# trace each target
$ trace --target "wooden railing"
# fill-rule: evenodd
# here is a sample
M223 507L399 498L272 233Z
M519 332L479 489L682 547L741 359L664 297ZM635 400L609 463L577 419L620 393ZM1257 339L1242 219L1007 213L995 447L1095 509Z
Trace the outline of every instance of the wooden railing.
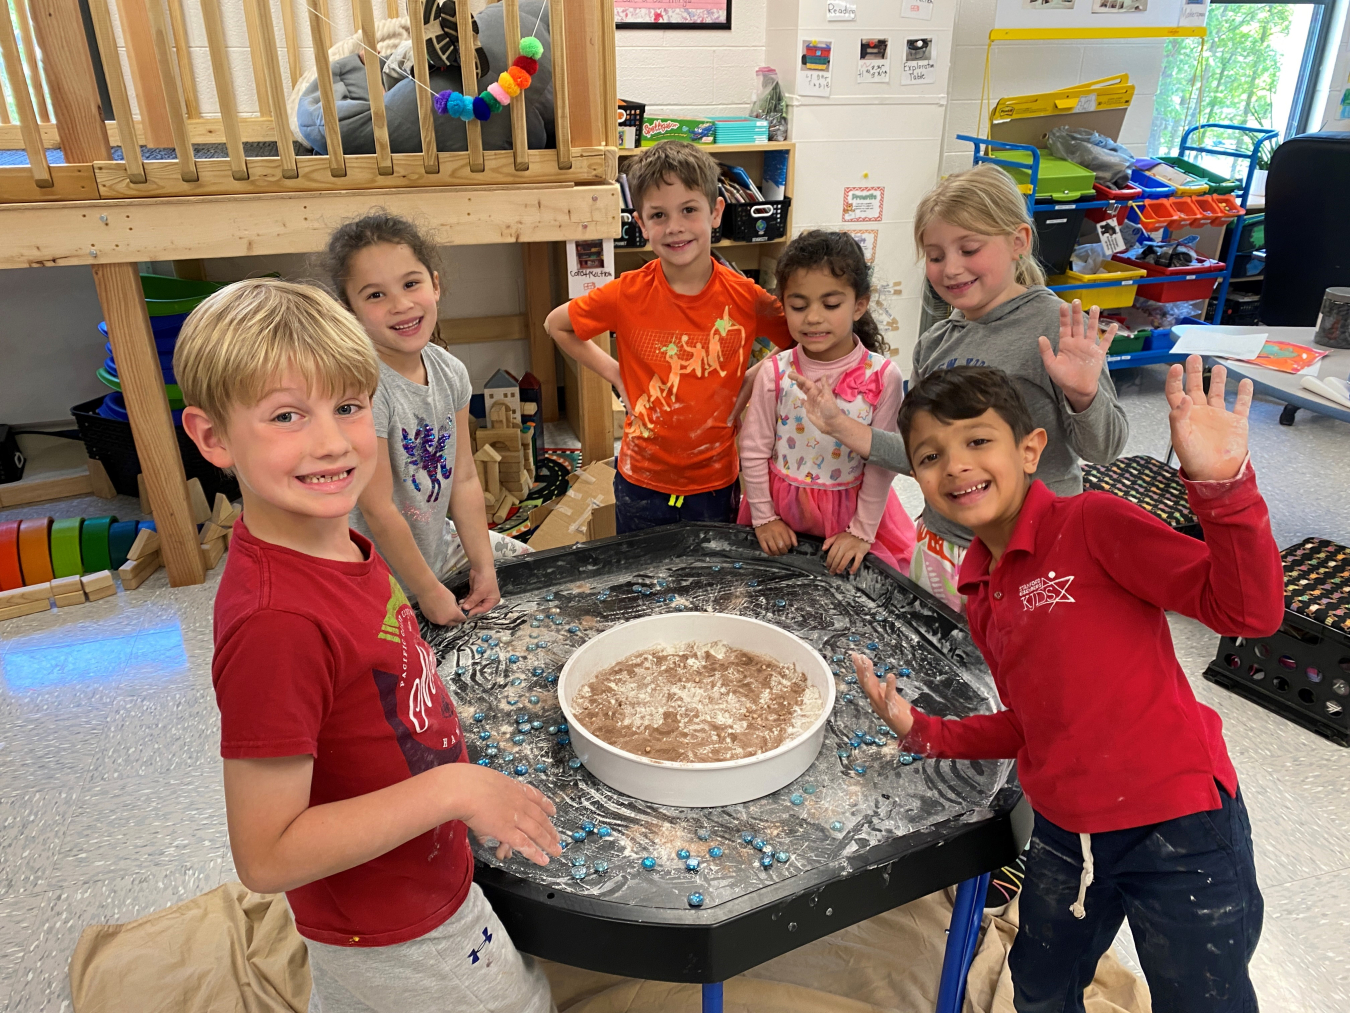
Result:
M0 202L75 199L220 195L401 187L611 182L616 176L612 0L549 0L556 148L530 151L526 125L527 89L497 116L509 116L512 144L510 151L484 151L479 122L467 122L467 152L438 152L419 0L351 0L352 18L367 46L376 38L376 2L389 17L406 16L411 24L421 151L392 152L379 61L366 59L375 153L354 155L343 150L328 54L334 40L328 0L88 0L111 107L103 111L110 143L120 149L120 158L85 164L50 165L46 149L60 145L61 131L43 80L43 66L63 66L62 54L42 54L43 31L35 33L28 0L13 0L17 19L10 17L9 0L0 2L0 148L24 148L29 165L0 169ZM301 76L306 45L312 52L329 151L323 156L296 156L286 99ZM252 73L239 81L231 66L222 10L242 4ZM186 15L194 5L199 11L209 57L209 80L196 80L190 55ZM477 95L469 3L458 4L459 33L466 62L463 91ZM519 0L503 0L509 59L519 54ZM274 140L276 156L247 157L245 141ZM224 144L227 158L198 158L193 143ZM174 149L175 158L156 162L142 156L141 145ZM218 112L206 116L199 94L215 93ZM81 33L62 33L61 45L80 43ZM249 97L255 100L257 115L240 114ZM126 52L130 74L124 73L121 49Z

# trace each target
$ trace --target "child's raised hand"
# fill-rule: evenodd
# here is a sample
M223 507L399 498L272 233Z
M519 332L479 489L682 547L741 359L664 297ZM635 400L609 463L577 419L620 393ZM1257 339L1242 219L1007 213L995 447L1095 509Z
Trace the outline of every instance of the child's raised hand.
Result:
M797 545L796 532L779 518L762 525L755 527L755 534L763 551L770 556L784 555Z
M1203 364L1199 355L1190 355L1185 363L1183 388L1183 367L1177 363L1170 367L1165 386L1166 397L1171 408L1169 419L1173 446L1188 477L1195 481L1221 481L1231 479L1237 475L1248 454L1248 416L1253 394L1253 385L1251 379L1243 379L1239 384L1234 408L1230 413L1225 406L1226 367L1216 364L1212 370L1208 397L1203 387Z
M871 543L864 540L848 532L843 531L824 540L823 547L827 551L826 561L829 572L835 576L847 570L851 574L856 574L860 565L870 549Z
M549 819L557 813L555 807L538 789L493 770L473 764L452 764L463 792L463 821L479 840L491 839L498 842L496 856L505 862L515 850L537 865L548 865L549 856L558 857L561 853L559 835Z
M1075 413L1085 411L1097 394L1100 375L1106 360L1106 355L1118 328L1113 322L1103 334L1099 334L1100 307L1092 306L1085 331L1081 303L1075 299L1072 304L1061 304L1058 350L1056 351L1047 337L1041 336L1038 341L1042 361L1050 378L1063 391Z
M833 427L844 417L834 396L832 380L813 381L794 371L789 371L789 377L804 393L804 409L807 417L815 428L828 435L834 436Z
M900 694L896 687L896 677L894 672L888 673L884 685L876 678L872 661L860 653L851 654L859 682L876 712L895 733L903 740L913 726L913 718L910 704Z

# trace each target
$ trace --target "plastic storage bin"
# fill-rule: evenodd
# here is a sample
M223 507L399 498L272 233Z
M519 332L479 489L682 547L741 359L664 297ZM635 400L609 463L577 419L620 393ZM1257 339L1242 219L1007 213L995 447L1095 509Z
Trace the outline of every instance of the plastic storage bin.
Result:
M89 457L101 462L118 494L134 497L139 495L137 476L142 470L136 450L129 422L106 417L98 411L106 399L100 397L74 406L71 410ZM176 434L186 478L199 478L209 503L213 502L216 492L223 492L233 501L240 495L237 481L206 461L179 425Z
M621 215L622 230L621 235L614 243L615 249L639 249L647 247L647 241L636 218L634 208L621 208Z
M1096 208L1088 210L1086 216L1089 220L1100 223L1112 218L1119 224L1125 223L1129 208L1128 202L1142 198L1142 191L1136 187L1114 189L1099 183L1094 183L1094 196L1098 200L1119 202L1119 206L1113 212L1108 208Z
M1046 151L1041 151L1035 196L1037 200L1054 201L1075 201L1094 192L1095 177L1093 171L1053 155ZM1026 193L1030 185L1030 172L1031 152L1015 150L999 150L993 153L1000 158L1028 164L1028 168L1003 167Z
M140 279L150 317L154 318L188 313L207 297L222 288L222 284L149 274L141 274Z
M1164 161L1150 159L1137 162L1147 173L1162 182L1175 188L1176 194L1180 196L1192 196L1207 193L1210 188L1207 181L1197 178L1184 170Z
M1153 302L1166 303L1205 300L1209 297L1219 279L1215 277L1196 277L1200 275L1223 271L1227 265L1221 262L1203 259L1185 267L1163 268L1151 263L1140 262L1122 255L1116 255L1115 260L1130 267L1143 269L1150 279L1163 277L1174 280L1145 286L1144 296Z
M1136 168L1131 171L1131 183L1142 191L1142 196L1146 199L1161 199L1173 196L1176 192L1176 188Z
M1242 187L1240 182L1222 175L1197 164L1186 159L1175 156L1162 156L1158 161L1175 167L1198 179L1207 182L1210 195L1225 195L1233 193Z
M1116 309L1131 306L1136 294L1136 285L1120 285L1115 287L1093 288L1075 288L1057 291L1057 295L1067 303L1079 298L1085 310L1097 305L1103 309ZM1100 272L1095 274L1083 274L1071 270L1049 279L1049 284L1056 286L1074 283L1091 284L1141 278L1145 277L1147 272L1140 268L1133 268L1112 260L1102 262Z
M1150 329L1143 329L1133 332L1126 330L1119 331L1113 340L1107 354L1112 355L1130 354L1142 351L1145 343L1152 333Z
M646 107L645 103L629 100L619 99L617 112L618 118L618 147L622 149L634 149L642 146L642 130Z
M1181 218L1170 198L1148 199L1134 205L1134 216L1142 228L1151 233L1163 228L1176 227L1181 224Z
M1036 208L1033 215L1037 239L1036 256L1048 275L1063 274L1068 267L1085 215L1085 209L1070 207Z
M724 237L738 242L757 243L781 239L786 233L787 216L791 203L790 197L784 200L729 204L725 208L722 219L722 230Z

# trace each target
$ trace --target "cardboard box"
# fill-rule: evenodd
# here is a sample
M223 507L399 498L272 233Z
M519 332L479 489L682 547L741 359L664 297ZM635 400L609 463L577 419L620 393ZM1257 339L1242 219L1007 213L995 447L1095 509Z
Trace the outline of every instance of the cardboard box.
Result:
M663 116L649 116L644 119L642 146L651 146L665 140L681 140L693 143L711 145L715 143L715 133L716 125L711 119L697 118L675 118Z
M539 526L529 543L536 550L560 547L614 535L616 531L614 491L615 470L605 463L597 462L569 476L571 487L567 493L552 503L540 507L531 513L531 523L538 521Z

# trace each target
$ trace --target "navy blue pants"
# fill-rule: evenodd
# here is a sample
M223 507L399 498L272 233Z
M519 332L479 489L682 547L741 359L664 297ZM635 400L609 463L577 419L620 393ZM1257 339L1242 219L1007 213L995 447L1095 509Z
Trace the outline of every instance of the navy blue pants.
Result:
M616 474L615 483L616 531L620 534L686 521L734 522L733 494L736 489L736 482L717 490L680 497L643 487L630 482L621 474Z
M1223 807L1151 825L1091 835L1095 879L1085 895L1086 918L1077 920L1069 909L1076 899L1083 862L1080 839L1036 813L1020 906L1020 929L1009 957L1017 1013L1083 1013L1083 994L1125 917L1129 919L1141 966L1150 988L1154 1013L1255 1013L1258 1007L1247 969L1262 929L1263 901L1255 877L1250 826L1240 790L1234 799L1219 789Z

